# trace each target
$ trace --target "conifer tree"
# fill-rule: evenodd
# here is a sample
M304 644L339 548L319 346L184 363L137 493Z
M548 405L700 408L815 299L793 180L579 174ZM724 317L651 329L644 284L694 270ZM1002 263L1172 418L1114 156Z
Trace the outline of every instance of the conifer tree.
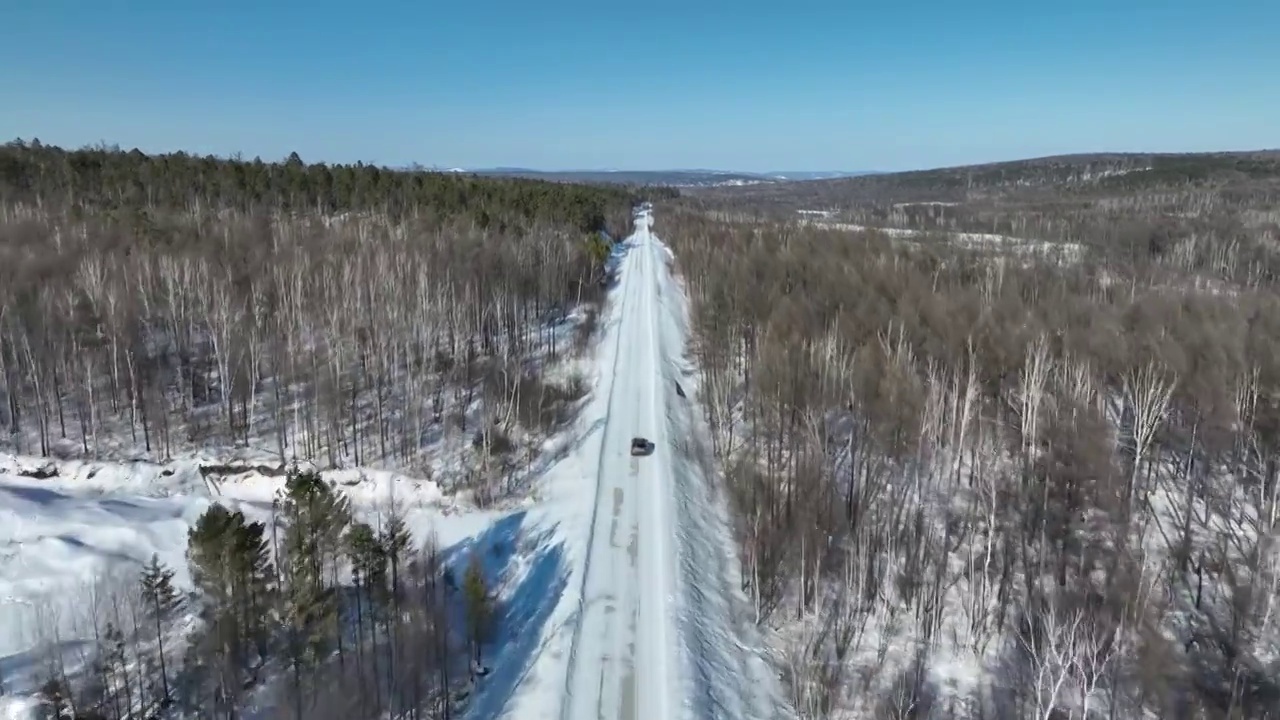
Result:
M295 467L290 470L279 499L281 518L286 524L282 549L284 566L283 619L287 630L289 660L292 666L295 696L295 715L302 718L302 670L318 665L338 635L339 599L336 589L325 582L325 569L335 562L343 548L343 538L351 519L349 500L331 484L326 484L318 472L304 472Z
M172 583L174 571L160 563L158 555L153 554L150 564L144 568L140 581L147 616L154 621L157 638L160 675L162 683L162 697L160 703L162 707L168 704L171 696L169 687L164 642L164 627L179 604L179 597Z
M467 611L469 635L473 646L474 658L478 663L481 659L481 646L491 631L494 612L494 599L484 572L482 561L478 554L473 554L464 576L463 590Z
M108 621L98 651L98 660L101 664L104 685L111 700L117 718L124 717L131 713L133 704L127 672L124 634L118 625Z
M202 614L206 624L205 635L193 644L203 648L202 665L211 672L205 679L213 682L213 696L224 711L231 712L236 700L253 679L252 672L266 653L269 636L269 615L275 590L273 582L274 576L263 524L259 522L248 523L241 511L232 512L217 503L209 507L188 534L188 556L194 583L206 599Z
M388 641L387 646L387 677L393 684L398 676L397 669L397 657L402 646L401 639L401 570L407 563L410 537L399 507L393 502L386 524L381 530L379 537L380 544L390 575L389 610L385 620Z
M356 641L358 673L363 679L363 670L366 618L369 626L372 652L370 654L375 680L378 675L376 644L377 634L377 608L386 601L387 588L386 579L386 559L384 551L373 528L364 521L352 524L346 536L346 549L356 590ZM380 687L376 681L374 685L375 697L374 713L381 710L381 694ZM362 694L365 689L365 683L361 682L360 687Z
M391 590L391 596L393 603L398 603L399 596L400 572L406 561L411 538L400 511L393 507L386 524L380 534L379 541L390 572Z

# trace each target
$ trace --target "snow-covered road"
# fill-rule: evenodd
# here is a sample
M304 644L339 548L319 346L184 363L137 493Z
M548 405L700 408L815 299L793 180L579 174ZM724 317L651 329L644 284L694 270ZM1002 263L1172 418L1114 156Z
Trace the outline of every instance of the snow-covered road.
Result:
M601 376L596 399L606 404L595 489L595 503L582 582L581 604L569 656L562 720L653 718L659 720L677 717L676 648L671 608L672 576L676 567L668 523L666 475L656 462L669 450L665 445L656 321L655 242L649 231L650 215L637 215L635 233L627 240L619 270L619 283L604 329ZM647 437L657 445L653 457L633 457L628 453L633 436Z
M604 323L600 355L600 380L589 416L596 412L603 419L591 522L561 706L560 720L679 720L779 718L777 680L752 649L754 628L741 621L734 586L736 567L726 509L704 476L697 413L692 407L695 375L686 363L687 313L685 296L669 270L670 251L651 233L652 214L640 212L633 235L625 241L617 286ZM653 440L656 451L646 458L629 455L630 441L635 435Z

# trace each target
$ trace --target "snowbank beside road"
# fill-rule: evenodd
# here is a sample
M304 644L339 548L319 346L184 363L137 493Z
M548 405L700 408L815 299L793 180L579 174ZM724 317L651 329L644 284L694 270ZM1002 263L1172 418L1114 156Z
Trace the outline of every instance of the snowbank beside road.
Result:
M675 260L669 248L654 239L661 256L655 255L659 333L666 421L672 449L665 459L670 495L669 507L679 546L678 597L679 634L682 652L681 670L685 681L686 718L740 720L770 720L789 717L777 676L764 654L765 646L749 613L748 601L741 591L741 571L729 505L711 453L709 430L698 408L699 376L689 350L690 312L687 294L668 261Z

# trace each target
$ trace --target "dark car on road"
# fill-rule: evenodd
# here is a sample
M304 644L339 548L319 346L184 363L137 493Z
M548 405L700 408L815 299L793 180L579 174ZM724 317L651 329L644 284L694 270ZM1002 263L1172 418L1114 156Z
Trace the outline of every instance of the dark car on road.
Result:
M654 443L643 437L634 437L631 442L630 454L634 456L643 456L652 454L655 448Z

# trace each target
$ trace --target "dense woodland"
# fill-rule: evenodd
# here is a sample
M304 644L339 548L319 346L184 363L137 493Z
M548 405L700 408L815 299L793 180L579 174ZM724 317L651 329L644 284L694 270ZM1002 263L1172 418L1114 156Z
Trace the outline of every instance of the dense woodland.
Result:
M1035 167L1013 183L991 182L939 205L903 205L927 200L915 186L895 191L893 176L786 188L789 212L825 201L844 218L897 217L899 227L947 228L920 222L922 217L985 218L1005 225L951 229L1067 227L1086 252L1073 259L1030 258L968 249L939 232L912 240L800 223L757 203L761 188L661 204L658 211L693 300L703 381L700 396L737 514L744 586L758 623L768 630L794 704L802 718L1158 718L1270 720L1280 717L1280 300L1278 292L1280 171L1209 170L1191 180L1178 175L1140 187L1102 183L1056 191L1053 177L1028 191ZM841 188L880 182L877 199L841 194Z
M374 213L398 220L409 217L440 221L463 217L486 229L520 228L540 223L587 231L604 230L609 220L617 221L634 191L625 187L599 187L438 172L391 170L361 163L353 165L307 164L295 153L283 162L247 161L185 154L147 155L135 149L126 153L115 147L88 148L74 151L19 140L6 144L0 154L0 199L6 203L63 204L80 213L146 214L160 212L232 211L246 214L287 212L327 216L343 213ZM669 192L646 190L648 194L671 196Z
M192 448L233 448L285 462L312 459L324 465L416 465L440 435L467 437L483 426L486 449L496 433L537 432L563 419L565 406L582 387L543 384L539 367L573 348L565 320L601 298L609 239L628 231L636 190L419 172L393 172L370 166L305 165L294 155L281 164L97 149L67 151L31 142L0 147L0 441L24 454L167 459Z

